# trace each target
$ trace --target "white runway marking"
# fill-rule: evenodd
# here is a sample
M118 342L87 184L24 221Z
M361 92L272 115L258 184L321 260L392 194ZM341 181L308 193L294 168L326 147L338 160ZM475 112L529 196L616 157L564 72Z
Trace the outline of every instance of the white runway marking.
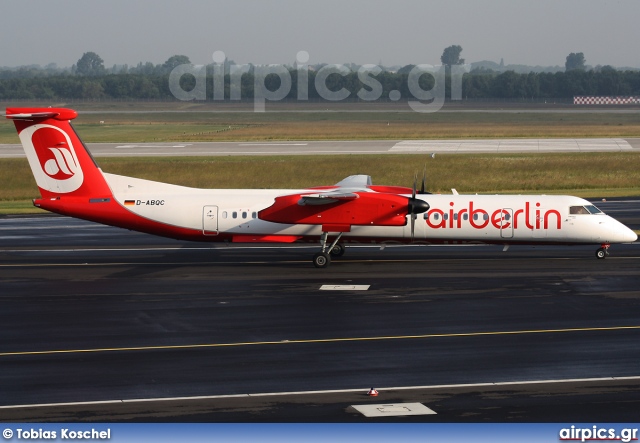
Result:
M537 152L597 152L610 151L617 152L634 150L626 140L617 138L606 138L604 139L503 139L481 140L409 140L396 143L388 152L396 152L468 153Z
M262 150L260 151L200 151L186 152L180 151L179 154L186 156L190 155L203 156L212 155L210 156L231 155L292 155L296 154L301 155L313 155L336 154L380 154L388 151L363 151L327 150L307 152L298 151L268 150ZM143 152L144 156L175 156L177 153L167 152ZM111 153L107 151L95 156L99 157L116 156L123 156L128 154L126 151L125 151ZM134 156L141 156L143 153L136 152L129 154Z
M239 143L238 146L308 146L308 143Z
M352 389L282 392L243 394L178 397L150 398L109 400L80 402L53 403L12 405L0 406L0 409L13 409L94 405L100 405L122 403L160 402L173 401L184 401L209 400L231 398L242 398L288 396L320 394L365 393L369 390L368 386ZM415 390L430 390L456 388L483 388L524 385L600 382L634 380L640 380L640 376L629 376L625 377L612 377L573 379L514 381L510 382L493 382L462 384L411 386L375 388L382 394L386 391Z
M145 148L184 148L188 146L190 146L190 144L173 145L159 145L145 144L137 145L133 144L135 145L124 145L116 146L115 149L124 149Z
M369 289L370 285L322 285L319 290L347 291L365 291Z
M378 404L356 405L352 405L351 407L366 417L376 417L399 416L431 415L435 415L436 412L420 403L399 403L395 404Z

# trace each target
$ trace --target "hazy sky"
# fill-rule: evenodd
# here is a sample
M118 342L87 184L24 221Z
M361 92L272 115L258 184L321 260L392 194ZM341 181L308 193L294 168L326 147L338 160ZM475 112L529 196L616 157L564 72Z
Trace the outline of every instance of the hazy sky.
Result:
M82 0L22 1L3 1L0 11L0 66L56 63L60 66L71 66L87 51L97 52L107 65L144 62L162 63L173 54L186 54L195 65L211 63L213 51L221 51L237 63L293 63L299 50L308 51L311 65L318 62L398 65L427 63L439 64L443 48L453 44L461 44L466 62L504 59L506 64L563 65L569 52L583 52L588 65L640 66L640 0L454 0L438 1L416 0L231 0L221 1L179 0L129 0L91 1Z

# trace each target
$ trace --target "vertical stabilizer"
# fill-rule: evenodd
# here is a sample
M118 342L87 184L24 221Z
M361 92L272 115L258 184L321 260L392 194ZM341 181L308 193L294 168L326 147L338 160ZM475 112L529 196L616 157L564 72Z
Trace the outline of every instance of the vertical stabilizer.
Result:
M81 197L95 199L111 197L111 192L101 171L69 122L78 116L74 110L59 108L7 108L6 117L14 121L24 150L43 199L56 199Z

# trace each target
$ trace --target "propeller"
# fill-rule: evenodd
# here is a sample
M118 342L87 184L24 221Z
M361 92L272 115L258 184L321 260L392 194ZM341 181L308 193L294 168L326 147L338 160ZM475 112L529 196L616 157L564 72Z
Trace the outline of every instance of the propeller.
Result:
M418 193L419 194L431 194L431 193L426 191L426 179L427 167L425 163L420 190Z
M414 177L414 182L412 190L412 197L408 199L408 212L411 216L411 241L413 242L414 237L415 225L415 221L417 217L417 214L423 213L429 210L430 206L427 202L416 198L417 186L417 173ZM423 188L424 186L424 178L423 180Z

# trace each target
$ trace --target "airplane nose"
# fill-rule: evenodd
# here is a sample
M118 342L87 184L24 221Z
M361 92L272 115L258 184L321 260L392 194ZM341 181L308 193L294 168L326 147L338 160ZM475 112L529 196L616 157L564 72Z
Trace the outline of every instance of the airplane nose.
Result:
M614 227L615 236L620 243L635 242L638 238L635 232L630 229L626 226L620 223Z
M634 242L638 239L638 235L634 232L631 230L627 228L627 232L623 235L624 237L624 242Z
M625 225L617 220L613 219L610 219L608 224L609 236L613 239L612 243L628 243L635 242L638 238L635 232Z

